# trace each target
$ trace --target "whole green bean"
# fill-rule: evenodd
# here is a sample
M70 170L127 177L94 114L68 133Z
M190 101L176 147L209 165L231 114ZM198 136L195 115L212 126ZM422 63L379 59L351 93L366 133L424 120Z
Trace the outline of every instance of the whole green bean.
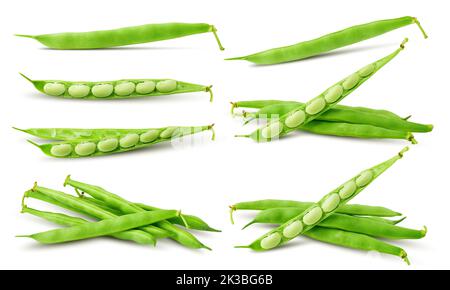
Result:
M419 239L424 237L427 231L425 226L423 230L417 230L405 228L393 225L385 221L377 221L363 217L359 217L343 214L335 213L322 221L317 226L322 227L338 229L367 235L381 238L392 239ZM244 228L256 223L283 224L298 215L305 211L298 208L275 208L259 212L253 220L247 224Z
M66 179L64 185L69 185L88 194L94 198L104 202L107 206L126 214L141 212L145 211L145 210L126 200L117 195L110 192L100 187L73 180L69 175ZM170 238L171 238L183 245L187 247L198 249L200 248L211 249L203 244L193 235L173 225L167 221L162 221L154 224L168 231L173 234Z
M393 130L397 130L407 132L429 132L433 130L433 125L416 123L406 120L391 112L384 110L377 110L360 107L353 107L337 105L337 106L325 112L312 122L319 121L358 124L364 124ZM263 107L259 111L252 113L245 112L245 117L247 116L253 118L265 118L269 119L274 118L278 118L293 110L296 106L305 104L292 102L289 101Z
M55 223L59 225L66 226L70 227L87 223L91 223L90 222L81 218L71 216L59 213L41 211L25 206L22 209L22 213L27 213L44 219L51 222ZM127 230L127 231L111 234L111 236L117 239L134 241L134 242L145 245L149 244L155 246L156 240L151 236L146 233L139 230Z
M428 37L415 17L407 16L400 18L381 20L354 26L307 41L301 42L293 45L275 48L249 55L240 57L229 58L226 60L246 60L258 64L268 65L299 60L322 54L329 51L363 41L407 25L413 24L417 24L426 39Z
M86 49L93 49L106 48L159 41L182 37L197 34L211 32L213 33L219 46L220 50L224 50L220 42L216 32L216 28L212 25L204 23L163 23L159 24L149 24L109 30L105 30L85 32L72 32L48 34L36 35L29 35L17 34L15 36L31 38L40 42L44 45L53 49L73 50Z
M400 257L410 266L410 262L405 251L398 247L387 243L372 237L362 234L349 232L336 229L316 227L303 234L312 239L335 245L356 249L367 251L375 251Z
M151 224L177 216L180 212L172 210L162 211L149 211L125 215L109 219L102 220L97 222L87 223L71 227L51 230L30 235L19 235L16 237L26 237L31 238L41 243L48 244L62 243L110 235L116 233L140 227Z
M232 223L233 221L233 212L237 210L264 210L276 208L284 208L288 207L299 208L299 210L303 211L310 207L314 202L308 202L288 200L268 199L263 200L259 200L243 202L240 202L230 206L230 215ZM339 207L336 211L338 213L353 215L367 216L386 217L390 217L401 216L402 214L387 208L378 206L373 206L354 204L346 204Z

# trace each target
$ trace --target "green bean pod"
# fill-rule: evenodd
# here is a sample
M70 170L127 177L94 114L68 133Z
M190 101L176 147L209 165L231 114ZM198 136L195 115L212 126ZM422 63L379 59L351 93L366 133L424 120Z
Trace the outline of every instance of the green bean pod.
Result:
M62 243L110 235L124 231L140 227L151 224L177 216L180 212L172 210L163 210L159 211L143 212L120 216L115 218L102 220L97 222L87 223L66 228L56 229L30 235L20 235L16 237L26 237L31 238L41 243L48 244Z
M248 137L258 142L263 141L269 141L276 139L289 133L312 121L344 99L347 96L354 91L397 55L404 49L404 44L407 40L406 38L398 49L387 56L364 67L335 84L318 96L310 100L303 106L299 106L276 120L271 120L268 124L248 135L238 135L238 137Z
M361 250L368 251L375 251L400 257L410 266L410 263L406 252L402 249L398 247L374 238L367 235L356 233L336 229L316 227L303 234L312 239L335 245Z
M393 239L420 239L425 237L427 231L425 226L423 230L418 230L401 227L391 224L391 221L383 219L381 220L374 220L364 217L360 217L336 213L321 221L317 226L322 227L338 229L367 235L380 238ZM247 224L244 228L256 223L275 224L283 224L305 211L300 208L275 208L259 212L252 221Z
M393 157L375 166L363 171L326 195L319 201L311 206L299 215L282 224L282 225L260 237L249 245L244 247L259 251L272 249L286 243L305 232L313 228L336 211L341 206L345 204L352 199L369 185L379 176L396 162L403 157L403 153L407 151L409 147L406 147Z
M88 223L91 223L84 219L70 216L65 214L49 212L41 211L25 206L22 209L22 213L27 213L41 218L59 225L70 227ZM122 240L126 240L133 241L139 244L146 245L156 245L156 240L150 236L143 232L139 230L129 230L127 231L111 234L111 237Z
M337 105L335 107L325 112L312 122L319 121L323 121L340 123L361 124L370 125L391 130L409 132L431 132L434 126L430 124L423 124L411 122L387 110L378 110L361 107L353 107ZM289 101L272 105L266 106L255 112L251 113L245 112L244 117L271 119L272 118L278 118L293 110L296 106L305 104Z
M123 215L141 212L145 212L145 210L119 196L108 191L98 186L92 185L78 181L73 180L69 175L63 185L69 185L105 203L109 207L115 210L119 210ZM167 221L162 221L155 224L157 226L168 231L172 234L171 238L183 245L187 247L197 249L204 248L210 250L210 248L203 244L194 236L188 232L181 229L173 225Z
M195 230L204 231L217 232L221 232L221 231L211 227L203 220L200 218L196 216L192 215L181 214L180 217L176 217L169 220L171 223L175 224ZM157 210L161 210L158 208L144 204L140 203L135 203L135 205L147 211Z
M49 156L59 158L74 158L100 156L131 151L148 147L158 143L171 141L182 137L195 134L203 131L210 130L213 132L213 140L214 138L213 124L207 126L179 127L175 126L153 129L140 129L118 130L114 136L110 132L116 129L97 129L97 132L104 132L104 136L95 136L103 133L97 133L91 138L75 139L71 139L63 137L66 141L43 144L38 144L28 139L30 143L40 148L42 152ZM21 130L31 134L40 134L46 130L42 128L35 129ZM81 129L74 129L72 135L75 136L80 135ZM48 132L56 132L54 128L47 128ZM60 129L65 131L67 137L69 129ZM94 130L89 129L84 132L93 132ZM40 135L45 137L45 134Z
M213 100L212 86L207 86L179 81L171 79L126 79L110 81L100 81L96 82L84 81L45 80L33 80L21 73L19 74L32 83L37 90L46 95L63 98L70 99L97 100L126 99L157 96L179 94L197 92L209 92L211 101Z
M307 41L301 42L293 45L276 48L241 57L228 58L227 60L246 60L256 64L265 65L275 64L303 59L322 54L336 49L363 41L410 24L417 24L426 39L427 37L418 20L413 17L407 16L405 17L376 21L351 27Z
M224 50L220 42L216 32L216 28L212 25L204 23L162 23L160 24L150 24L120 28L116 29L85 32L72 32L48 34L36 35L29 35L17 34L15 36L31 38L36 40L48 47L53 49L70 50L95 49L131 45L159 41L177 38L197 34L212 32L214 35L219 46L220 50Z
M80 199L65 193L47 188L39 186L36 183L33 189L26 191L23 198L34 198L69 210L78 213L92 217L101 220L114 218L118 216L106 210L94 205L88 203ZM153 238L165 238L170 236L171 234L165 230L152 225L148 225L139 229L149 235Z
M265 210L277 208L298 208L302 212L313 205L313 202L308 202L288 200L268 199L263 199L265 200L260 200L243 202L237 203L229 207L232 221L232 213L237 210ZM368 216L379 217L393 217L400 216L403 214L384 207L354 204L344 204L339 207L336 211L338 213L352 215Z

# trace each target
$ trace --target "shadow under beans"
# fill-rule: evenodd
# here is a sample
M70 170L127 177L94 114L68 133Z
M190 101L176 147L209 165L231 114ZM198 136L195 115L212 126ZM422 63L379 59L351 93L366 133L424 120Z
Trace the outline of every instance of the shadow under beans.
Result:
M298 62L304 62L313 61L319 59L324 59L333 57L338 56L352 54L356 52L363 52L373 50L379 48L390 47L398 44L398 42L389 42L391 43L375 44L356 47L339 48L334 50L309 57L303 59L290 61L276 64L250 64L251 67L265 67L281 65L287 65Z

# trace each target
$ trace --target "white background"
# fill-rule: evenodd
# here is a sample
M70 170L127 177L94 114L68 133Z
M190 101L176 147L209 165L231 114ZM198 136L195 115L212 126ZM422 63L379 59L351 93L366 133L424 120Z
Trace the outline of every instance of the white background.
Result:
M2 4L0 61L2 84L0 108L1 158L1 195L0 268L39 269L55 268L68 269L315 269L375 268L379 269L449 268L448 234L448 143L449 139L448 52L449 45L447 11L443 1L323 1L63 1L12 1ZM406 50L354 93L344 100L344 104L389 109L401 115L413 115L411 120L435 124L435 130L429 134L417 134L418 142L400 161L352 202L391 207L409 216L404 225L417 228L427 225L430 233L423 240L396 242L409 253L412 264L409 268L398 258L336 247L302 238L290 245L270 252L257 253L244 249L234 249L233 245L248 243L265 232L265 228L256 226L245 231L239 229L253 215L242 212L236 214L237 226L230 225L227 206L235 202L267 198L291 199L314 201L363 169L385 160L407 145L407 141L371 141L301 134L268 144L257 144L248 139L235 139L233 134L251 132L255 126L241 127L241 122L229 116L229 102L235 100L274 98L307 101L336 81L365 65L395 50L404 37L410 37ZM223 233L199 233L198 237L213 248L213 252L188 250L170 241L162 240L155 249L104 238L55 246L40 246L32 240L13 238L17 234L25 234L50 229L53 225L19 213L22 193L36 181L43 186L61 189L64 178L69 173L76 179L100 185L129 199L167 208L179 208L204 218L212 225L222 229ZM68 160L51 159L26 142L28 136L10 127L161 127L169 125L200 125L216 123L217 141L209 141L210 133L198 135L194 146L173 149L170 145L131 153L90 159ZM215 24L226 51L220 52L211 33L172 40L114 49L90 51L53 51L30 39L13 37L13 33L36 34L69 31L84 31L172 21L185 22L205 22ZM128 78L172 78L195 83L214 85L215 101L210 104L206 93L120 101L87 101L67 100L43 96L17 74L21 71L36 79L101 80ZM225 62L224 57L237 56L313 38L351 25L407 15L417 16L431 37L425 41L416 26L411 25L322 57L281 65L258 67L246 62ZM30 202L34 206L45 210L44 204Z

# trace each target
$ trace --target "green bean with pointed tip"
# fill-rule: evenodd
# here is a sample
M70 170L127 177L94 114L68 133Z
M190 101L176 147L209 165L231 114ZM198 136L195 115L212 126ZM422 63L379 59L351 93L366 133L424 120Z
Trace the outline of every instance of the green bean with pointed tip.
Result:
M60 225L69 227L83 224L91 222L84 219L63 214L59 213L49 212L37 210L26 206L22 207L22 213L27 213L57 224ZM146 233L139 230L128 230L122 232L111 234L111 236L117 239L134 241L135 242L144 245L155 245L156 241L153 237L150 236Z
M48 244L64 243L74 241L110 235L117 233L151 224L177 216L180 212L173 210L148 211L125 215L109 219L102 220L97 222L87 223L70 227L52 230L29 235L19 235L16 237L26 237L31 238L41 243Z
M216 33L217 29L212 25L204 23L175 23L168 23L148 24L137 26L126 27L115 29L84 32L71 32L35 35L16 34L16 36L30 38L34 39L46 46L53 49L71 50L90 49L96 49L130 45L159 41L177 38L197 34L212 32L219 46L220 50L224 49Z
M322 54L339 48L363 41L410 24L417 24L423 35L426 39L428 37L419 22L415 17L406 16L398 18L381 20L354 26L329 34L322 36L318 38L288 46L280 47L263 51L246 56L230 58L225 60L246 60L256 64L265 65L275 64L299 60Z

